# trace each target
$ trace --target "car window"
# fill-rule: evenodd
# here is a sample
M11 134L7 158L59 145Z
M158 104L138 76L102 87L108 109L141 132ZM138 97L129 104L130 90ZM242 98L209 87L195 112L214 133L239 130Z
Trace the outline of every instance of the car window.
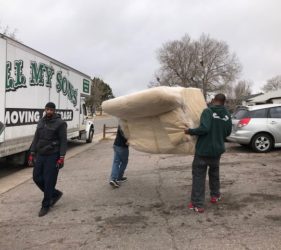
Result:
M281 118L281 107L273 107L275 108L270 108L269 113L269 117L272 118Z
M254 110L250 111L250 117L253 118L267 118L267 109L260 109L258 110Z
M249 114L248 110L244 109L238 109L237 111L233 113L232 117L233 119L237 119L239 120L245 118L249 116Z

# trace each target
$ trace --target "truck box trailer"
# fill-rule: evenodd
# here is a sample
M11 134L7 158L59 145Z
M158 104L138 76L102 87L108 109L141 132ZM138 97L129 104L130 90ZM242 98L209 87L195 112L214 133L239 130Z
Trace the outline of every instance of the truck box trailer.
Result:
M67 134L68 139L80 139L88 142L92 142L94 131L94 123L87 118L87 114L85 102L85 97L89 96L91 92L91 78L87 75L27 46L4 35L0 34L0 158L7 157L23 163L32 141L39 119L43 116L45 104L50 101L56 103L57 113L61 114L62 119L68 123Z

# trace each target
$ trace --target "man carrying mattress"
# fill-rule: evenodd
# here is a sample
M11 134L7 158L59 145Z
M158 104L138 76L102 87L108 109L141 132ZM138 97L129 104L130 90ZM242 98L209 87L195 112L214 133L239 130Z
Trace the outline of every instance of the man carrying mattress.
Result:
M129 151L127 139L125 137L122 130L121 129L120 124L118 127L116 136L113 147L114 149L114 155L110 180L109 184L114 188L118 188L120 187L120 183L123 182L127 181L127 177L123 176L126 169L128 163Z
M230 115L224 105L226 99L224 94L217 94L214 98L212 104L202 112L200 119L200 123L199 127L192 129L188 127L185 131L186 134L199 136L198 137L196 144L194 159L192 165L192 186L191 201L188 208L200 213L204 213L205 189L205 183L207 168L209 166L208 174L209 176L209 184L211 199L211 203L216 203L221 199L220 186L219 166L221 154L225 152L225 147L224 143L225 139L231 132L232 124Z

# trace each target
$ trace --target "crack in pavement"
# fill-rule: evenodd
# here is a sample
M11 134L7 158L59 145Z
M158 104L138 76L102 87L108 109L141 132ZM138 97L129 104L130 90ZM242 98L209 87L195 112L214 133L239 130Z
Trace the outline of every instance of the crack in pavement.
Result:
M169 218L168 217L169 211L164 210L161 214L160 212L161 215L164 219L166 223L167 227L167 232L170 236L172 241L172 245L173 249L178 250L179 250L176 244L175 235L173 230L169 222ZM158 181L159 185L157 186L156 187L156 191L157 195L162 207L165 208L165 203L163 199L160 191L163 183L163 181L161 177L161 171L159 164L159 160L161 159L158 159L156 163L156 165L159 171L157 172L158 176Z

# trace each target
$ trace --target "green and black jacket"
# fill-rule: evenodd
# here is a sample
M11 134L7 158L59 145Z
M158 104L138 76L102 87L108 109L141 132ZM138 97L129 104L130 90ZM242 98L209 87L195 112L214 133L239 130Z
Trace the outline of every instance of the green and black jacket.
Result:
M204 109L201 115L200 119L200 123L199 127L192 129L188 130L190 135L197 135L198 139L196 145L196 155L201 156L213 157L217 157L221 155L225 151L225 147L224 142L226 137L230 135L232 127L231 117L229 113L226 108L222 105L213 105L208 108Z

